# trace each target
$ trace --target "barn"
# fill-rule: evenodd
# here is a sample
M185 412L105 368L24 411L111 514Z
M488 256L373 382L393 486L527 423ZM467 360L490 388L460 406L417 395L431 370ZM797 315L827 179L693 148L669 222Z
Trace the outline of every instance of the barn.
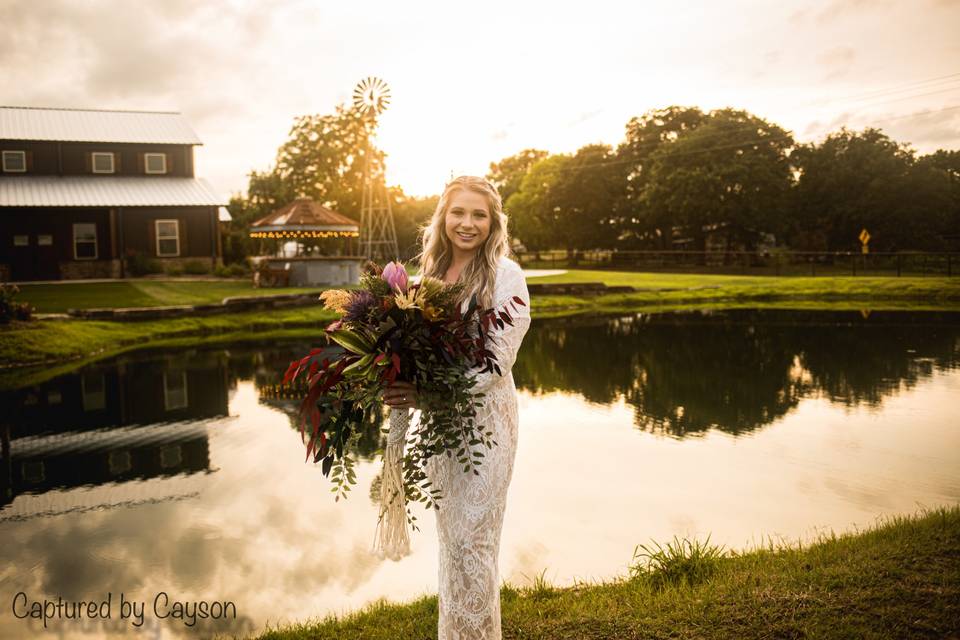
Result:
M192 261L211 270L222 263L222 249L218 222L225 202L206 181L194 175L194 146L203 144L179 112L124 111L0 106L0 281L24 281L129 277L133 262L158 264L165 270L179 270Z

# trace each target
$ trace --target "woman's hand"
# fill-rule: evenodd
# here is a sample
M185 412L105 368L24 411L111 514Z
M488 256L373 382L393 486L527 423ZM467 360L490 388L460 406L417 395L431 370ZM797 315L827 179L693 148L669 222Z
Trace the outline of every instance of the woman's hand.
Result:
M387 386L383 393L384 403L393 408L404 409L412 408L416 410L417 394L415 386L412 383L397 381Z

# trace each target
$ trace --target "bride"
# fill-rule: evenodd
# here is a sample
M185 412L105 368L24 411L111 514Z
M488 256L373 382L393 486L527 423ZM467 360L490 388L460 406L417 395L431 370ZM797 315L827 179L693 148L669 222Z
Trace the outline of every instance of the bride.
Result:
M448 282L466 282L462 308L465 312L472 293L477 293L481 309L499 307L517 295L523 302L512 315L512 325L506 323L502 330L493 325L487 347L495 353L502 376L494 372L477 374L473 392L485 394L477 410L476 423L491 431L497 444L486 450L477 474L464 471L454 458L443 455L430 458L426 471L430 481L441 493L436 514L439 543L439 640L501 639L501 624L498 557L507 491L510 483L517 445L518 413L516 390L511 370L530 322L530 300L521 266L507 257L509 246L506 217L497 189L482 177L460 176L446 186L431 220L423 230L423 249L419 256L422 276L433 276ZM417 408L416 390L411 383L396 382L383 393L385 403L394 408Z

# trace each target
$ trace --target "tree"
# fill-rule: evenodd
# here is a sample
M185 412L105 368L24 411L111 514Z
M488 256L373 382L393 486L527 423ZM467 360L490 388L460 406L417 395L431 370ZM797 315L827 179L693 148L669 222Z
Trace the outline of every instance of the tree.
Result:
M726 108L713 111L697 126L680 132L671 143L659 145L645 163L647 176L641 196L648 220L666 236L669 226L679 225L693 238L696 250L705 251L706 230L710 227L725 229L728 241L753 250L762 232L780 233L785 227L791 176L789 153L794 144L792 136L778 126L745 111Z
M556 243L569 251L615 247L618 231L614 226L617 219L616 205L621 200L624 182L621 167L615 163L616 155L608 144L593 144L582 147L563 168L556 184L555 213L553 220L553 230Z
M522 180L532 166L549 155L547 151L532 149L526 149L517 154L503 159L499 162L490 164L490 172L485 177L496 186L504 203L515 193L519 190Z
M373 124L371 120L364 118L359 110L338 105L334 115L309 115L297 117L287 140L279 149L274 172L284 187L300 197L309 197L343 214L359 220L362 198L364 166ZM376 185L384 182L384 153L371 143L369 147L370 155L370 176Z
M801 145L794 155L800 175L794 194L794 221L792 226L791 243L797 249L838 251L859 250L858 234L866 227L871 235L870 247L877 250L897 250L913 244L912 232L900 227L905 224L916 231L913 221L925 220L928 216L909 202L913 197L908 188L914 158L908 146L896 143L878 129L868 128L858 133L844 128L830 135L820 144Z
M535 251L555 247L562 241L556 231L561 195L560 187L561 175L572 159L569 155L561 154L549 156L540 160L533 165L522 179L519 190L512 194L505 205L505 209L509 212L511 235L520 239L527 249Z
M399 187L391 187L392 204L401 259L410 260L421 251L420 228L428 223L437 206L439 199L438 195L423 198L407 197Z
M625 140L618 146L616 156L623 173L623 184L621 200L616 207L618 215L614 225L618 232L618 241L623 247L634 248L652 245L661 248L668 248L671 226L668 219L658 218L647 205L642 195L649 184L649 170L650 158L658 149L675 141L680 134L695 129L705 121L706 115L697 107L674 106L650 110L639 117L633 117L627 122Z
M295 120L287 139L278 150L274 166L264 171L250 171L246 197L236 196L231 199L228 209L233 217L231 229L226 238L225 254L228 261L240 261L256 249L248 236L251 223L299 197L308 197L359 222L361 217L364 163L368 148L370 153L370 174L375 184L383 184L385 154L373 145L367 146L374 122L364 118L358 110L338 104L334 114L298 116ZM394 207L403 194L398 188L389 188L388 194ZM398 242L402 232L398 228Z

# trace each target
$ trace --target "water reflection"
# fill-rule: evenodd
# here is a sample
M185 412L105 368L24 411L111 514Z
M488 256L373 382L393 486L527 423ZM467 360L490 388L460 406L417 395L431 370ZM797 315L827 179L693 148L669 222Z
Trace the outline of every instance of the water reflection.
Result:
M950 314L914 314L727 311L534 321L513 372L521 394L521 433L501 552L502 578L520 583L548 568L547 578L562 584L623 573L635 543L710 532L714 542L742 548L753 534L808 535L810 527L867 524L879 513L911 511L915 504L960 500L960 438L951 410L960 389L960 318ZM161 590L182 599L233 600L243 619L198 631L252 632L265 626L350 609L382 596L401 600L436 589L436 549L432 515L421 513L413 555L396 564L369 555L377 509L366 491L375 486L381 437L375 423L365 429L356 495L336 505L318 468L304 461L296 417L297 403L270 392L277 376L312 344L299 341L148 354L112 359L38 385L2 392L2 473L0 602L23 590L32 597L101 598L111 591L149 602ZM151 636L197 636L196 630L152 619ZM585 436L594 460L588 488L570 463L583 458ZM0 619L0 637L26 636L26 626L8 616ZM107 637L109 629L68 627L63 637Z
M224 353L183 352L171 355L128 357L100 363L31 387L3 392L5 414L0 430L3 446L0 504L8 504L21 495L39 496L49 491L168 478L210 470L206 420L227 414L228 360ZM104 500L128 503L134 497L117 487L98 496L88 492L87 500L100 507ZM0 510L0 519L35 516L36 507ZM84 506L69 500L61 508L75 510ZM158 484L156 493L139 498L155 498L164 493ZM57 513L56 506L40 513ZM33 499L34 505L46 503Z
M960 318L957 314L939 313L874 312L866 318L858 312L822 312L751 309L659 314L640 314L613 319L580 318L533 324L513 372L519 386L535 392L564 391L578 393L591 402L609 404L622 398L633 407L637 427L681 437L713 428L736 434L762 427L795 407L801 398L821 393L844 405L879 404L885 395L911 386L934 370L955 367L960 357Z

